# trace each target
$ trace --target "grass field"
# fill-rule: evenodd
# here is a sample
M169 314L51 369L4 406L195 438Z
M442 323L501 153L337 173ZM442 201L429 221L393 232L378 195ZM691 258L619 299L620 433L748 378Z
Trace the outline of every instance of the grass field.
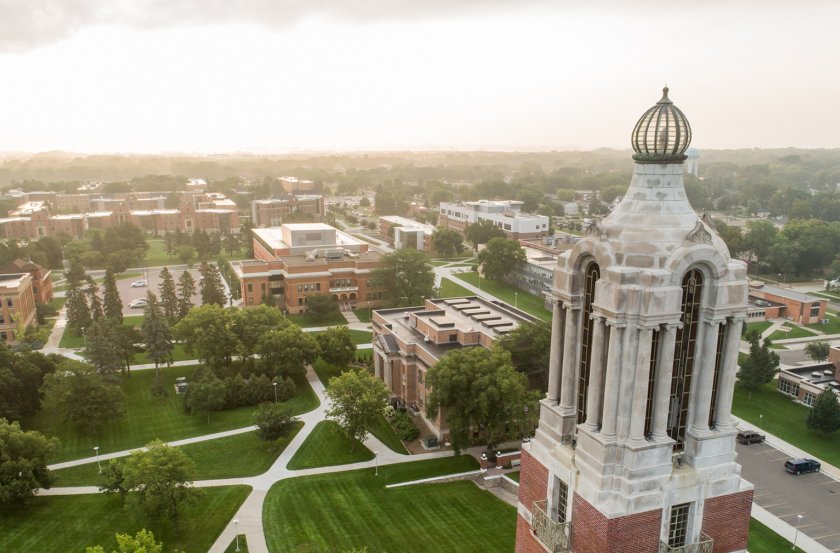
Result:
M275 553L345 551L366 547L371 552L434 553L481 553L508 552L514 550L516 509L467 481L409 486L386 490L386 484L466 471L477 468L475 460L467 455L380 467L378 477L369 469L284 480L274 485L267 495L263 518L269 552Z
M175 378L181 376L190 378L197 366L162 368L161 373L167 394L163 399L153 396L151 389L155 371L149 370L135 372L123 382L123 389L126 394L126 418L107 425L98 436L80 435L55 412L45 409L25 421L24 428L60 438L62 448L52 463L93 456L93 446L100 446L100 454L140 447L155 439L170 441L244 427L251 425L255 407L250 406L213 413L209 424L204 416L186 414L183 409L181 396L174 394ZM287 402L295 414L304 413L318 406L317 396L306 381L305 376L296 377L298 387L297 395Z
M816 291L808 292L808 294L832 300L840 300L840 293L828 291L829 290L823 290L821 291Z
M141 266L144 267L153 267L175 265L181 265L182 261L176 256L170 256L165 253L165 241L162 239L151 239L146 241L149 246ZM229 255L226 250L222 250L222 257L228 260L234 260L243 259L246 253L244 249L240 249L233 255ZM198 262L194 258L193 263Z
M158 523L149 523L124 508L120 498L116 495L92 494L88 495L39 497L34 498L30 507L8 509L0 512L0 551L67 553L80 553L86 546L101 545L109 552L116 548L115 533L133 534L145 527L154 532L157 540L164 542L167 551L203 552L208 550L248 495L250 486L226 486L202 490L202 497L196 502L184 508L178 528L163 527Z
M778 330L772 333L769 337L771 341L787 339L811 337L816 336L816 334L806 329L790 323L784 323L783 328L788 330Z
M771 529L756 520L751 518L750 523L750 532L748 546L749 553L777 553L790 550L791 546L789 542Z
M188 455L196 464L196 480L255 476L266 472L281 453L303 426L303 422L297 422L289 435L275 442L267 442L260 439L254 431L217 439L180 446L179 449ZM98 485L100 481L96 462L63 469L52 472L57 478L55 486L73 486Z
M357 440L348 437L334 421L321 421L316 426L289 462L286 468L293 470L354 463L373 459L373 453Z
M832 313L826 312L826 318L829 322L825 325L820 323L805 325L809 328L823 332L826 334L840 334L840 317Z
M363 308L354 310L354 313L360 322L367 323L371 322L372 313L370 308Z
M453 297L471 296L474 295L471 291L458 284L452 280L447 278L442 278L440 288L440 296L444 298Z
M480 282L480 288L484 291L491 294L512 306L516 305L520 309L528 313L550 323L552 314L545 308L543 299L506 283L489 280L482 278ZM452 276L479 287L479 276L477 272L458 273Z
M238 551L241 553L248 553L248 548L245 534L240 534L238 542L239 547ZM229 546L225 551L225 553L236 553L237 541L234 539Z
M289 321L302 328L339 326L346 325L347 322L343 315L339 312L335 312L321 321L308 313L287 315L286 317Z
M352 341L354 345L365 344L370 344L372 340L372 332L368 331L350 329L349 331ZM322 331L314 332L311 333L313 336L321 333Z
M794 445L837 467L840 463L840 437L837 433L824 437L808 429L805 423L809 408L793 402L789 397L775 390L778 382L774 381L764 386L760 391L753 393L751 401L747 401L747 394L740 386L736 385L733 401L733 414Z
M505 476L518 483L520 480L520 471L513 471L515 472L506 473L506 475Z
M771 326L773 325L773 321L760 321L758 322L747 323L746 327L746 331L754 330L760 335Z

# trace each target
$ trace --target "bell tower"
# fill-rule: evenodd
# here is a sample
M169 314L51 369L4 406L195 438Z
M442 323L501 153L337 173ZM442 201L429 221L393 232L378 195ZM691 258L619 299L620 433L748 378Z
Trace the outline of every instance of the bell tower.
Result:
M735 451L736 430L730 415L742 324L746 315L748 289L745 264L732 258L708 217L698 215L690 206L683 186L683 163L692 133L685 115L670 101L666 87L660 100L640 117L631 135L635 163L631 185L619 205L603 221L595 221L574 248L561 256L554 271L552 335L548 394L541 404L540 422L534 439L523 448L516 544L517 553L570 551L576 553L729 553L746 551L753 485L741 479Z

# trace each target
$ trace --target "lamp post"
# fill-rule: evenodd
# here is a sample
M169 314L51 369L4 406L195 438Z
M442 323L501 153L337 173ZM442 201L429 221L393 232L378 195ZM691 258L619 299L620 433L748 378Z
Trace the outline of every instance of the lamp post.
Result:
M96 457L98 470L99 474L101 474L101 467L99 455L99 446L94 446L93 450L94 449Z
M798 536L799 528L801 524L803 517L803 515L799 514L797 516L797 524L795 532L794 540L793 541L792 550L796 551L796 543Z
M233 521L235 525L235 534L236 546L235 551L238 552L240 551L239 543L238 538L238 519L234 519Z
M374 451L375 459L375 476L378 476L378 451Z
M277 384L279 384L275 381L274 383L273 381L274 394L275 404L276 404L278 400L277 397Z
M518 308L518 292L515 292L515 308Z
M781 282L781 278L782 274L780 273L778 273L777 283L780 287Z

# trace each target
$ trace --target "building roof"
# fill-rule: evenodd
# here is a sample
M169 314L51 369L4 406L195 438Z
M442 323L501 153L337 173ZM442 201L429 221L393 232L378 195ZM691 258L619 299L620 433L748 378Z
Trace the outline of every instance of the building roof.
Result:
M288 223L288 224L281 225L292 231L304 231L311 230L309 231L320 230L331 230L336 228L323 223Z
M3 269L3 273L17 273L34 271L41 270L42 267L30 260L24 260L17 258Z
M763 292L786 298L787 298L802 302L807 302L828 301L826 299L808 295L804 293L799 292L789 289L782 288L765 284L760 287L751 287L750 292L756 291Z
M6 273L4 274L0 274L0 289L17 289L25 280L30 279L30 275L27 273Z

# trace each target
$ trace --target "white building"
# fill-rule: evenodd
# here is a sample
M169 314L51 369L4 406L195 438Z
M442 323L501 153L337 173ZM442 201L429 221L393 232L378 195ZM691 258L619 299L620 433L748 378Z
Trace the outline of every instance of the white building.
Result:
M489 220L502 230L510 239L522 239L543 237L549 233L549 217L540 215L526 213L521 211L523 202L510 200L481 200L465 202L440 202L440 212L439 225L463 231L467 224L471 224L484 220Z
M393 238L394 248L399 249L409 248L427 252L431 250L431 238L435 228L433 225L426 224L400 216L381 216L379 219L379 232L382 237L386 239Z

